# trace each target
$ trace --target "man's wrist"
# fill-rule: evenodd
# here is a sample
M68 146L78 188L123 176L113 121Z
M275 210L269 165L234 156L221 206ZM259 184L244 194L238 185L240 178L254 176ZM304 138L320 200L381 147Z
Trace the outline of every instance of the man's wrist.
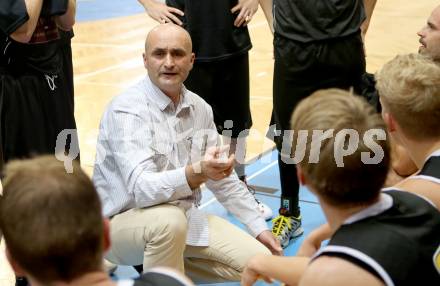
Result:
M207 180L207 178L203 172L203 165L199 160L199 162L189 165L185 168L185 173L188 184L189 185L191 189L193 189L197 188Z

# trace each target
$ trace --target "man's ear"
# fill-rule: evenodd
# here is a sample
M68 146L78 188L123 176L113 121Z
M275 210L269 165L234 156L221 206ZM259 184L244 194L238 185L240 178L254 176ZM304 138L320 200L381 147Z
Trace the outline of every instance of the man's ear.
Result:
M297 174L298 181L300 184L301 185L305 185L307 184L306 179L302 170L300 166L298 165L296 165L296 176Z
M26 276L24 271L21 266L17 263L11 255L7 247L6 245L5 253L10 265L14 272L17 277L24 277Z
M147 59L145 51L142 55L144 64L144 67L147 68Z
M387 126L389 132L393 132L396 131L396 125L397 123L392 115L388 112L384 112L383 117L384 120Z
M104 252L106 252L110 249L111 245L110 232L110 222L108 218L103 218L103 234Z

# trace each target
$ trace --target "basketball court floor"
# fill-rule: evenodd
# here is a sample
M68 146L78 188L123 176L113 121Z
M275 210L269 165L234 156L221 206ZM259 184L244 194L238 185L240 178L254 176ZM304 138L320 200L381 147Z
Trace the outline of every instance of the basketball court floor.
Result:
M136 0L77 0L77 22L75 26L75 36L72 43L75 80L75 112L79 134L82 164L88 174L92 173L100 117L108 102L116 95L146 75L142 60L144 41L149 30L157 24L148 16ZM262 11L258 10L249 26L253 44L250 56L251 106L254 124L248 139L248 149L247 160L249 164L246 170L250 184L268 188L270 192L257 192L257 197L271 207L275 214L279 206L280 188L276 154L273 150L273 144L264 137L269 123L272 105L272 73L273 69L272 46L272 37ZM378 0L366 39L367 68L368 72L375 72L386 62L398 54L416 52L419 45L416 33L425 23L432 9L439 4L439 0ZM315 227L324 222L324 217L315 197L305 188L300 189L300 202L305 236ZM202 207L205 211L225 217L234 223L240 225L215 199L210 192L205 191ZM0 286L14 285L13 279L4 259L0 257ZM137 275L133 268L120 266L115 273L114 279L132 277ZM296 241L292 240L284 255L295 255L304 235ZM239 283L223 283L220 285L239 285ZM262 281L256 285L265 285Z

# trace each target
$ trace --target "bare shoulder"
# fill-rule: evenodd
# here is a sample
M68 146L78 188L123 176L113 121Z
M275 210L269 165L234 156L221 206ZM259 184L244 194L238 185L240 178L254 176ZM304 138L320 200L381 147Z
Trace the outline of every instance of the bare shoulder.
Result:
M440 184L423 179L413 178L415 179L409 178L396 185L397 188L410 192L411 192L424 197L431 201L440 211Z
M344 285L373 286L385 285L382 281L367 271L350 262L340 258L327 256L321 256L311 263L304 273L299 284L301 286L344 286Z

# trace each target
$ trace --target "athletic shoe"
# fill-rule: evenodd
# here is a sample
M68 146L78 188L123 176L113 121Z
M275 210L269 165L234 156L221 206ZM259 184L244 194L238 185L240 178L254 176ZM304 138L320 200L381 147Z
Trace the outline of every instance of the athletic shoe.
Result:
M282 247L285 248L289 245L290 240L299 236L303 234L304 230L301 226L301 216L297 217L280 215L272 220L273 225L272 230L273 235L279 240Z
M247 184L246 177L244 176L239 177L243 183L244 183L248 190L254 198L257 203L257 209L263 218L267 221L273 218L273 212L271 208L256 198L255 194L256 192L254 188Z

